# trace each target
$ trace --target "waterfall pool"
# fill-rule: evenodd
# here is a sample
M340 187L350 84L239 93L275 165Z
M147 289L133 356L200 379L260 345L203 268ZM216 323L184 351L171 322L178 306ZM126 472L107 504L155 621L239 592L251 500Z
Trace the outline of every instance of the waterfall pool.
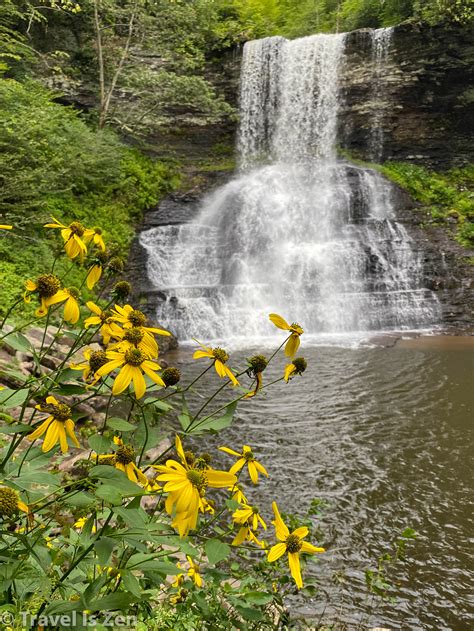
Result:
M402 340L392 348L376 347L341 348L325 346L301 349L309 364L304 376L271 387L266 394L241 403L232 427L208 439L214 447L225 444L235 448L249 443L270 472L270 478L249 491L251 501L260 505L269 523L272 499L288 512L305 512L313 497L324 499L328 506L319 522L327 552L308 564L305 573L316 578L321 591L309 600L296 597L288 603L294 616L309 620L346 623L350 629L384 626L392 629L464 631L474 626L474 618L469 610L470 584L469 538L472 534L472 469L468 466L473 454L473 338L439 337ZM389 551L393 540L408 526L416 530L419 537L407 549L406 560L397 564L389 575L393 588L394 602L368 597L364 577L365 568L375 568L378 556ZM184 347L168 358L182 367L188 378L202 370L203 363L191 360L191 349ZM264 374L267 383L282 373L286 360L280 355ZM233 367L245 366L244 358L269 349L254 349L232 353L231 363ZM220 384L213 373L204 387L210 394ZM218 454L219 465L231 465L225 454ZM223 401L232 399L231 390L227 390ZM274 535L270 524L268 540Z

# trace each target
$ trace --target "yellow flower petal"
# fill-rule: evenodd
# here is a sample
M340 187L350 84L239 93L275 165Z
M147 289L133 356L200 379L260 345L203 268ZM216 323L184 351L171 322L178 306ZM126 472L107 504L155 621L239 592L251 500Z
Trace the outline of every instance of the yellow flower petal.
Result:
M269 562L273 562L280 558L285 552L286 550L286 545L283 543L278 543L271 548L268 554L267 561Z
M300 345L300 338L298 334L294 333L292 333L285 347L285 355L289 357L291 357L295 355Z
M302 546L300 552L303 553L310 554L319 553L323 553L325 552L325 548L320 547L316 547L313 545L307 542L302 542Z
M80 444L74 432L74 427L75 427L74 423L71 419L67 419L64 424L64 427L67 434L71 439L74 445L78 448L80 448Z
M59 440L59 433L60 427L62 428L61 422L54 419L48 428L42 447L42 452L47 452L51 450L56 444Z
M80 312L78 304L76 300L73 296L69 296L66 302L64 310L64 317L65 321L74 324L78 321L80 316Z
M270 321L277 327L284 330L289 330L290 326L283 317L277 314L273 313L272 312L269 316Z
M102 274L102 265L93 265L90 269L87 275L86 282L88 289L92 289L97 283L100 279Z
M290 570L291 574L294 579L299 590L303 587L303 583L301 575L300 561L298 553L288 553L288 558Z
M303 526L296 529L291 533L296 536L301 539L305 538L308 534L309 532L308 528Z
M237 477L233 473L217 470L212 469L208 469L205 473L209 486L215 488L225 488L229 486L234 485L237 481Z
M290 376L296 371L296 367L295 365L291 363L286 366L284 374L284 381L288 383Z
M274 524L277 538L281 541L285 541L289 535L289 529L284 523L280 515L276 502L272 503L273 512L274 510L275 519L272 523Z
M135 394L138 399L142 398L146 391L146 385L145 380L141 371L139 367L132 367L133 382Z
M53 421L54 420L52 416L50 416L37 427L32 433L27 436L28 440L33 441L41 437L47 430L49 426Z
M121 393L128 387L132 379L133 375L132 367L126 363L121 369L113 384L112 392L115 396Z

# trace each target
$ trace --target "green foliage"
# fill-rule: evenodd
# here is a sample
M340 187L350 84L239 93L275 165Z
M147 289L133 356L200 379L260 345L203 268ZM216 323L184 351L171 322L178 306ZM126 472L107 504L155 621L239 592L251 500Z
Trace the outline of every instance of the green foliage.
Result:
M15 232L7 240L5 234L0 235L0 281L2 285L0 311L12 300L19 296L23 288L22 280L38 275L45 265L51 265L55 253L54 246L37 238L39 229L53 215L60 220L66 217L79 220L89 225L101 225L109 242L113 243L126 255L133 233L133 225L140 217L143 210L156 204L162 193L176 185L178 181L172 165L152 161L137 150L126 147L111 130L93 131L73 109L54 102L53 95L32 80L21 83L12 79L0 79L0 180L0 210L1 222L15 225ZM70 285L77 285L80 280L76 270L71 270ZM66 272L66 266L61 261L57 270L61 273ZM26 308L25 314L31 313L31 309Z
M430 211L432 218L439 222L456 222L456 240L465 247L474 247L474 164L461 169L454 169L445 173L438 173L417 165L407 163L387 162L379 169L382 173L408 191L414 199L420 202Z
M384 0L229 0L218 3L229 32L239 33L242 40L273 35L282 35L288 37L299 37L318 32L336 32L349 31L360 28L390 26L397 24L411 18L425 20L432 24L443 22L453 22L464 24L471 22L474 16L471 0Z

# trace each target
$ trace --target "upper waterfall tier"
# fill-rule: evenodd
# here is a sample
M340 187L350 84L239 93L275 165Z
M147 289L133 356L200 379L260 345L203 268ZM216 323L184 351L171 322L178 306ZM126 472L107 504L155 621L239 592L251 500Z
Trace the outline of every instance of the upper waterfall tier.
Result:
M193 221L179 226L161 226L142 233L140 242L148 253L148 274L153 285L161 290L164 300L158 319L182 339L253 338L274 333L267 316L272 310L301 323L309 334L429 327L439 319L437 298L423 286L423 254L416 250L406 229L396 219L392 186L373 170L360 168L337 160L338 112L341 103L340 80L344 65L345 34L339 35L317 35L292 41L274 37L247 43L244 49L241 83L241 120L238 143L241 174L206 198ZM378 101L384 98L383 70L390 53L390 30L384 29L372 33L372 91ZM382 115L374 117L370 132L374 154L379 154L383 142Z
M238 144L238 151L241 167L247 168L264 160L291 162L306 160L310 158L333 159L337 135L337 115L339 102L338 85L345 35L317 35L289 41L278 36L250 42L245 45L242 64L240 108L241 116Z

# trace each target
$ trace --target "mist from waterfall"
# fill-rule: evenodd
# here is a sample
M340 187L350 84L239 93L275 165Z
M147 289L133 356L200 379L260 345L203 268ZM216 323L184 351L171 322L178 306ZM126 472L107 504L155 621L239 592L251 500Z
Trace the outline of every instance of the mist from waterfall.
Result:
M140 242L148 252L148 273L151 283L166 296L157 318L181 339L241 339L243 344L273 333L267 314L275 311L292 321L299 321L307 332L314 335L421 328L434 324L440 316L437 301L423 286L423 262L404 227L396 221L392 199L392 186L376 172L337 159L339 84L344 68L344 34L332 35L321 34L290 41L278 36L250 42L244 48L241 79L240 124L237 147L240 170L234 179L204 199L199 214L188 224L155 227L141 234ZM380 81L390 40L385 28L373 32L373 63ZM383 140L382 117L372 120L372 147L380 154Z

